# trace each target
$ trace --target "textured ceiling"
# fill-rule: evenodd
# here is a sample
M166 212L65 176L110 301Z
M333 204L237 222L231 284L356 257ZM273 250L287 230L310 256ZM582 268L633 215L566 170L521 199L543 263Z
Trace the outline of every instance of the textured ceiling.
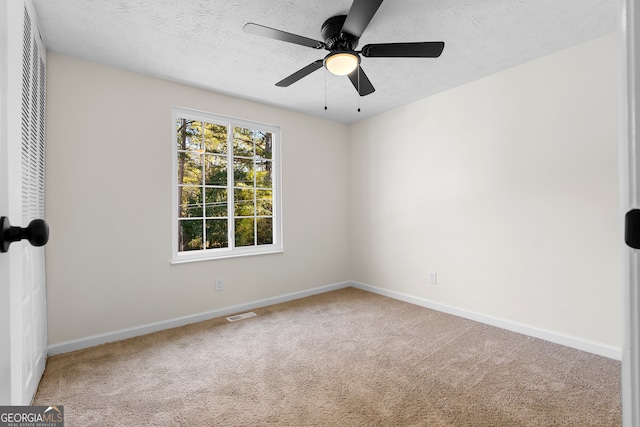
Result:
M243 33L244 23L252 22L319 40L321 24L330 16L348 13L352 0L33 0L40 22L45 44L48 50L269 104L337 121L350 123L460 85L616 30L619 24L618 0L385 0L361 37L359 47L372 43L423 41L446 41L442 57L434 59L362 58L362 66L376 89L373 94L360 98L361 112L357 112L359 97L347 77L335 77L322 68L287 88L275 87L276 82L325 55L327 52ZM325 95L328 109L324 111Z

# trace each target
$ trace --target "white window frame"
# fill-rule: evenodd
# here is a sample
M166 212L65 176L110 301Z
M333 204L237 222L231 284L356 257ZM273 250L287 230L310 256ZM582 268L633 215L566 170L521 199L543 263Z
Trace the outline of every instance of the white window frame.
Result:
M225 258L283 252L282 235L282 196L281 173L281 132L278 126L261 123L195 110L175 106L172 110L171 132L172 160L172 264L178 263ZM228 200L227 204L228 220L228 247L186 251L180 252L178 240L179 236L178 165L177 131L176 126L178 118L183 118L227 126L228 133L227 172L227 188ZM233 170L233 142L230 136L234 127L240 127L272 133L273 225L273 243L268 245L260 245L235 247L234 232L234 219L233 191L234 187Z

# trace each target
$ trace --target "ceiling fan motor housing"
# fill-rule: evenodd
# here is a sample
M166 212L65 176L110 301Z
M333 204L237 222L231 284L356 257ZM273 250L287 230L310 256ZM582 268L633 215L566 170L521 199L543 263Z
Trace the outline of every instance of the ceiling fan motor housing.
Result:
M359 38L343 32L341 31L347 16L345 15L339 15L330 18L325 21L322 26L321 33L328 50L332 51L336 50L341 51L354 51L358 44Z

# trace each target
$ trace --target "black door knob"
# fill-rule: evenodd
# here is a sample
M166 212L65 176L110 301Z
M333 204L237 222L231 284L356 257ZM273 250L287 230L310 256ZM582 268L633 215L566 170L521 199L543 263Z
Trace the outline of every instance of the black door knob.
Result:
M625 243L630 247L634 249L640 249L640 209L631 209L625 216Z
M45 220L41 219L35 219L30 222L28 226L24 228L11 226L8 217L0 217L0 252L7 252L11 243L25 239L27 239L34 246L43 246L48 242L49 236L49 227Z

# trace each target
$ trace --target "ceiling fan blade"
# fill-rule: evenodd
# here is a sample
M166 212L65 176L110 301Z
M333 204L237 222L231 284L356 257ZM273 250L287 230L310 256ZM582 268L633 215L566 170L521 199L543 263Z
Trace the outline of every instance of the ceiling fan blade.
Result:
M276 86L281 87L287 87L322 67L323 65L323 60L321 59L310 64L296 72L285 78L277 83L276 82Z
M358 38L360 38L366 28L381 4L383 0L354 0L354 1L347 15L347 17L343 25L341 32L347 33Z
M350 74L348 76L350 80L354 86L361 96L365 96L372 93L376 90L360 66Z
M257 35L273 39L287 42L313 48L318 49L322 49L326 47L324 43L316 40L275 29L253 23L248 23L243 27L243 31L250 34Z
M444 42L439 41L437 42L425 42L403 43L370 44L363 47L361 52L364 57L403 57L426 58L435 58L440 56L444 48Z

